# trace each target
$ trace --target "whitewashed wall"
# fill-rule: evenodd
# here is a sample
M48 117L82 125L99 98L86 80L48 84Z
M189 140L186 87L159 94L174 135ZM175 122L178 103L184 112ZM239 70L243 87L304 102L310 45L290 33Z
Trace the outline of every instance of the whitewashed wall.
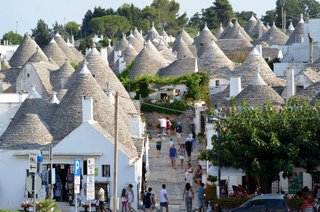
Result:
M32 65L33 64L27 63L22 69L17 78L16 83L16 89L17 91L24 90L29 92L31 90L31 86L35 86L36 91L42 96L44 96L45 89L44 89L41 81L37 73L34 69ZM29 77L28 75L29 73Z

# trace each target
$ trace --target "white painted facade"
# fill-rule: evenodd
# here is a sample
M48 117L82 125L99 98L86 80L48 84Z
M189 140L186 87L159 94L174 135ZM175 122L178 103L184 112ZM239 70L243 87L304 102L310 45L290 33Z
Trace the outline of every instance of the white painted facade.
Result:
M225 78L210 78L209 83L209 94L215 94L221 92L225 90L229 84L229 80Z
M29 167L29 162L28 158L29 153L35 153L40 154L40 151L36 150L0 150L0 189L0 208L2 209L17 210L21 210L21 202L28 200L25 196L25 189L26 171Z
M1 45L0 43L0 51L1 55L2 55L8 60L10 60L12 56L18 47L18 45Z
M41 80L37 72L32 65L32 63L26 63L23 67L18 76L17 75L16 86L16 90L19 91L23 90L29 92L31 91L32 86L35 86L36 91L42 96L46 96L47 94L47 92L44 86L43 85Z
M95 182L110 182L111 199L113 196L113 173L114 169L113 164L114 160L113 155L114 148L113 141L102 134L92 125L86 122L81 125L56 145L53 149L54 164L73 164L75 158L80 158L82 161L90 157L95 157L95 166L98 170L98 176L95 176ZM141 158L132 165L129 157L119 147L118 156L118 196L123 188L125 188L130 184L132 184L134 189L140 183L142 170L142 160ZM102 177L102 165L110 165L110 172L111 174L110 178ZM80 196L81 200L85 201L84 189L82 189ZM82 188L85 188L84 184L86 180L82 180L83 186ZM135 197L140 192L135 190ZM44 163L49 163L49 161L45 159ZM137 198L135 198L135 205L137 202ZM83 171L82 164L81 167Z
M14 116L22 103L27 97L29 95L26 93L7 93L5 94L0 94L0 136L1 136L3 132L4 132Z

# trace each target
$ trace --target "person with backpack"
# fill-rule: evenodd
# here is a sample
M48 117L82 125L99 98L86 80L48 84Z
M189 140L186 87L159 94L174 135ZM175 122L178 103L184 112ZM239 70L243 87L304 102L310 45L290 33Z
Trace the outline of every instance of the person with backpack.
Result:
M176 169L176 160L177 152L175 147L173 143L169 150L169 154L171 162L171 165L173 169Z
M152 188L150 187L149 186L148 191L149 192L145 193L143 201L143 203L145 207L145 211L149 211L151 212L154 205L155 205L155 201L154 194L152 192Z

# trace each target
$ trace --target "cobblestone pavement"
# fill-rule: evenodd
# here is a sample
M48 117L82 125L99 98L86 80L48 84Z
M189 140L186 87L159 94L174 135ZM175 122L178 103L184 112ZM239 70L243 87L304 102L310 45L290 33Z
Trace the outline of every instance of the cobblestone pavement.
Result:
M182 169L180 165L180 160L177 159L176 164L177 165L176 169L171 168L170 160L169 155L169 142L170 138L174 139L175 146L178 151L178 146L176 142L176 138L173 134L172 136L164 136L162 142L161 157L157 158L156 155L156 145L155 141L150 140L149 149L149 170L150 172L148 178L148 187L152 187L153 191L156 196L156 205L159 209L159 192L161 188L162 184L166 184L166 188L168 193L169 205L169 211L186 211L184 202L182 199L183 192L185 184L185 177L184 175L187 163L186 159L184 162L184 166ZM197 158L199 153L197 148L191 153L192 159L192 163L194 170L195 170L198 163ZM194 210L198 206L197 199L197 194L196 192L198 188L194 182L193 190L195 193L195 197L193 201L193 206ZM184 143L186 141L187 135L183 134L180 140ZM157 131L151 130L150 133L155 136Z

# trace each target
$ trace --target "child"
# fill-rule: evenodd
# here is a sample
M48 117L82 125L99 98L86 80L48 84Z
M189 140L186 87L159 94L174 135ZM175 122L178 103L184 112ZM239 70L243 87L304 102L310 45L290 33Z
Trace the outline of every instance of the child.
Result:
M127 193L125 187L122 191L121 196L122 208L122 212L127 211Z

